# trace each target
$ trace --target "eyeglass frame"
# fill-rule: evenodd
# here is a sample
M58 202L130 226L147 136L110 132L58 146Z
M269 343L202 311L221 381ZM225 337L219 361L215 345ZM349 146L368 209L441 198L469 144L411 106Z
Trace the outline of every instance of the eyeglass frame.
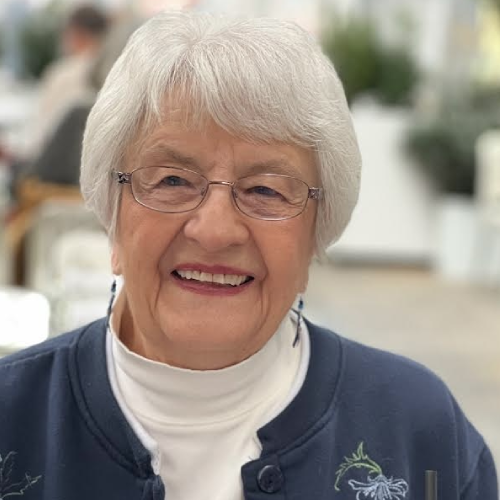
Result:
M323 188L315 187L311 187L304 181L296 177L284 174L265 173L261 174L254 174L242 177L233 182L225 181L209 181L203 174L186 168L166 165L150 165L152 166L138 167L130 172L112 171L113 178L121 185L130 184L132 194L135 201L146 208L162 213L174 214L179 213L185 213L193 211L200 207L206 198L210 185L220 185L227 186L231 188L232 199L235 206L239 212L248 217L259 220L270 221L274 221L289 220L299 216L303 213L307 205L308 200L311 199L319 201L323 196ZM207 184L204 192L201 197L200 202L192 208L185 210L174 212L156 209L146 205L137 199L132 186L132 175L137 171L153 167L162 168L170 168L192 173L197 175L205 180ZM303 206L300 212L290 217L280 218L261 218L250 215L240 208L236 200L237 196L234 187L237 182L248 177L252 177L255 175L272 176L285 177L299 181L305 185L308 189L308 193Z

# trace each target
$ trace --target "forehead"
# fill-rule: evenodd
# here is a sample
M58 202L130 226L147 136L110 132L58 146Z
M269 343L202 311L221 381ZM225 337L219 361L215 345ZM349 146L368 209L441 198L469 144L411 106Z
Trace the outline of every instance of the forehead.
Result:
M238 176L256 173L276 173L298 177L308 182L317 182L314 152L301 146L279 142L265 142L239 137L223 129L212 120L194 126L177 117L175 113L170 113L168 119L150 127L139 136L128 155L127 168L130 170L143 166L159 165L168 163L208 174L215 169L227 169Z

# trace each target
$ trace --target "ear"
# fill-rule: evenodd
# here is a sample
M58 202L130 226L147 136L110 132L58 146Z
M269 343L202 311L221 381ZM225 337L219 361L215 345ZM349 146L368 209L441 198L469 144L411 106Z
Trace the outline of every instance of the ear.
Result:
M118 244L115 241L112 246L111 253L111 265L112 271L114 275L120 275L122 274L122 270L120 258L120 252Z

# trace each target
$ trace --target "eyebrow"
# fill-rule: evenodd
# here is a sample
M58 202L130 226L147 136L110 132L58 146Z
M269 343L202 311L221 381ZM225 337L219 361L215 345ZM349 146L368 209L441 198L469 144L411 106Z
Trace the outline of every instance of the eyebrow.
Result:
M168 161L195 170L200 170L200 166L197 160L192 156L182 153L163 144L157 144L159 145L154 145L147 149L144 154L144 158L149 159L157 159L162 162Z
M284 159L273 159L271 160L263 161L250 164L245 169L245 175L251 175L265 173L270 173L283 175L287 175L296 177L300 177L302 173L299 168Z
M201 173L203 169L195 158L189 155L180 152L165 144L156 144L145 150L144 158L157 160L161 162L171 162ZM241 167L244 176L261 174L264 173L269 173L292 176L300 178L302 174L301 169L282 158L273 159L255 162Z

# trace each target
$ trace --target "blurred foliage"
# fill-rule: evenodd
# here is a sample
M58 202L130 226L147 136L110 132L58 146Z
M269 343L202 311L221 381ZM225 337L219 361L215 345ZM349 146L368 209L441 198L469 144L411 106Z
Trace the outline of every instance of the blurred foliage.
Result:
M418 79L419 73L416 63L410 50L404 46L390 46L381 40L373 23L366 19L360 18L352 18L343 22L336 21L325 30L322 37L322 43L324 51L334 64L345 89L347 100L351 103L360 95L368 93L374 96L382 103L388 105L407 105L411 103L412 92Z
M62 17L58 2L53 2L41 10L35 10L28 17L22 27L20 34L20 44L22 53L23 69L25 76L36 79L40 78L47 66L59 56L59 41L62 24Z
M500 0L488 0L498 11L500 14Z
M410 104L413 90L418 78L418 72L414 61L409 52L399 48L391 49L386 48L379 58L379 76L375 93L383 104L390 105Z
M491 128L500 128L500 89L480 89L458 99L444 103L440 112L434 119L421 123L415 123L409 130L406 147L409 153L416 161L418 166L430 177L440 192L459 194L472 195L474 191L474 184L476 164L475 157L475 147L477 139L482 133Z
M334 64L344 86L347 98L350 103L358 95L375 88L376 84L377 64L377 44L375 30L370 22L356 19L351 21L341 28L339 23L335 23L336 26L323 36L322 43L325 52Z

